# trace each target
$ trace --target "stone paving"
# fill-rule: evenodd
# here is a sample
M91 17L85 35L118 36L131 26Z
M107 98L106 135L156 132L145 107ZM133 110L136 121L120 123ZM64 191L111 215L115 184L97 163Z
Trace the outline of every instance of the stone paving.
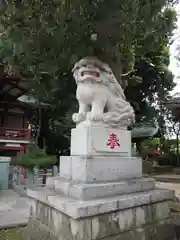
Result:
M19 226L23 226L27 224L29 216L29 211L30 213L28 201L26 198L22 198L16 193L12 190L3 190L5 191L0 190L0 229L15 227Z
M176 183L164 182L156 182L156 185L158 188L162 188L174 190L175 192L176 197L180 200L180 183Z

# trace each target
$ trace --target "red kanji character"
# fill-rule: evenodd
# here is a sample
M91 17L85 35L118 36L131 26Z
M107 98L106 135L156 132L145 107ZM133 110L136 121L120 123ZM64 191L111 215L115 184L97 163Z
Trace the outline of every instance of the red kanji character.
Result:
M109 138L107 145L108 147L109 145L111 149L113 149L117 146L118 147L120 147L120 144L118 138L117 140L117 135L113 133L112 133Z

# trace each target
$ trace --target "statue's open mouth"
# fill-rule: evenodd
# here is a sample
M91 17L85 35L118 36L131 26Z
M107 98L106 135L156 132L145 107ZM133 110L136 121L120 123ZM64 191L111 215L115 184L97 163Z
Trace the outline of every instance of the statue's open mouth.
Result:
M81 74L81 76L90 75L94 77L99 77L100 76L99 72L93 71L82 71Z

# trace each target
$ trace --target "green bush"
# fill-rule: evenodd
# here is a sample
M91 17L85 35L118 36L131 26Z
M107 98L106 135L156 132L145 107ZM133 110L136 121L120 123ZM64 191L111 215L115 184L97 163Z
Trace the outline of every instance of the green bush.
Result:
M173 171L173 167L168 165L169 166L156 166L154 169L155 172L158 173L172 173Z
M51 156L47 155L44 149L41 149L34 145L30 145L29 150L27 154L22 154L13 159L12 163L10 164L15 165L21 166L28 169L33 170L34 168L43 169L47 168L52 165L56 163L56 156Z
M142 163L143 171L144 174L148 174L153 173L154 169L153 167L153 163L151 161L147 161L145 159Z
M170 166L174 165L172 166L176 165L177 158L175 154L169 153L165 153L165 154L152 157L154 158L152 159L158 163L158 165L163 166L172 165Z

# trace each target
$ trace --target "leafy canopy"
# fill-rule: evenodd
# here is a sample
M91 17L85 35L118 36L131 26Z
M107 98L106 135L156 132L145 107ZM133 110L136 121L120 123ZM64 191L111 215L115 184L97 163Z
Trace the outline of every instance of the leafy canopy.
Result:
M52 99L55 93L51 89L63 88L64 85L68 84L71 78L69 74L72 66L79 58L88 55L95 55L110 64L119 82L121 73L134 69L135 59L139 59L146 58L145 53L157 50L163 45L168 43L168 39L174 27L176 16L175 12L171 6L175 1L159 0L150 1L140 0L113 0L109 1L101 0L62 0L27 0L21 1L17 4L8 2L1 14L0 22L1 32L1 41L0 43L2 60L17 67L20 72L25 76L32 78L34 85L33 91L37 96L43 100ZM97 41L91 41L91 34L97 34Z
M17 69L26 78L30 78L32 82L32 92L42 101L50 102L53 109L53 113L47 111L43 117L42 129L41 133L48 141L53 149L54 141L57 149L58 142L61 148L65 149L69 144L67 140L69 135L69 131L71 124L69 115L76 109L75 100L75 84L72 78L71 69L74 63L82 57L89 55L95 55L109 64L117 78L124 88L128 85L126 92L128 99L132 102L136 103L140 111L140 120L145 117L148 118L156 116L156 109L150 112L149 106L158 101L162 102L163 98L168 96L168 92L173 86L172 82L173 76L167 69L169 58L168 48L169 40L175 27L176 18L176 14L173 8L174 0L109 0L27 0L25 1L6 1L7 3L1 11L0 26L1 31L0 46L0 57L2 62L10 65ZM120 77L121 73L132 72L126 77ZM92 36L98 37L96 41L92 41ZM62 138L60 139L56 131L60 132ZM55 120L59 120L58 125L54 124ZM163 108L163 104L159 104Z

